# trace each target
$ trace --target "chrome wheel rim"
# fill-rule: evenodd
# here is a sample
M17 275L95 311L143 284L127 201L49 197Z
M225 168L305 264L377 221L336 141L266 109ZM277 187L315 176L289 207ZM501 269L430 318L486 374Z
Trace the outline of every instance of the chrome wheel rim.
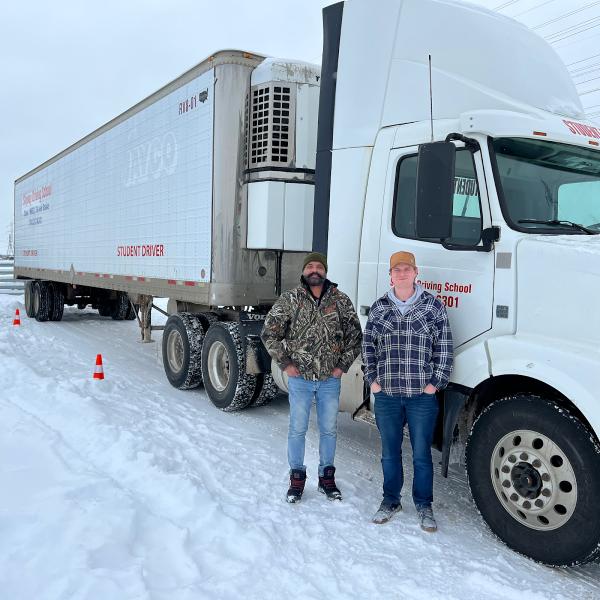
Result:
M229 382L230 374L230 363L228 350L224 344L219 341L214 341L209 350L207 359L210 381L215 390L221 392L225 390Z
M184 355L184 348L183 339L179 331L175 330L170 332L167 342L167 358L170 370L174 373L178 373L183 369Z
M529 430L517 430L507 434L499 441L494 449L490 463L490 474L494 489L501 503L511 516L525 526L537 530L552 530L563 526L573 515L577 501L577 483L571 463L565 453L548 436Z

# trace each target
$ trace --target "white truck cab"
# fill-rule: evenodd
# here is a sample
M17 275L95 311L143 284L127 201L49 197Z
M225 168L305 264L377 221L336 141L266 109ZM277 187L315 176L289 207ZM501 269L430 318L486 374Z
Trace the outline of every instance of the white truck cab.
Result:
M416 255L421 286L444 302L450 318L455 348L455 364L450 384L440 397L443 406L438 443L443 452L443 473L450 462L466 461L471 489L479 510L494 532L512 548L546 564L561 565L583 562L597 556L600 539L600 463L599 459L600 405L596 375L600 369L600 320L594 296L600 285L600 128L587 121L567 69L547 44L522 25L484 9L448 0L382 0L374 11L370 2L351 0L325 9L325 39L316 176L314 248L327 251L330 268L341 288L354 299L364 325L371 304L389 290L389 256L403 249ZM373 405L354 394L343 397L345 409L360 415ZM316 223L327 216L329 227L319 230Z

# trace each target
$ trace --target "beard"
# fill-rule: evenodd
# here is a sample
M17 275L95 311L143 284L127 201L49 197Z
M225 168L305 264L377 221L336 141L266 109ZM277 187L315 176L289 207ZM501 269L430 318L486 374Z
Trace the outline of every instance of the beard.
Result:
M309 286L318 286L323 284L325 280L325 277L324 277L317 272L313 272L306 276L305 275L305 279Z

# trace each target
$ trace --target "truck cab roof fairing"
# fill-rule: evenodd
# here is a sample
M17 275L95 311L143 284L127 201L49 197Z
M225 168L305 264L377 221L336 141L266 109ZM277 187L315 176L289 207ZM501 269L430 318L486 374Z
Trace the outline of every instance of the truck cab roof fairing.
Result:
M526 113L544 111L579 119L583 118L584 111L567 69L552 48L540 37L516 21L473 5L445 0L378 0L376 12L368 0L347 0L344 5L337 84L333 148L373 145L378 130L382 127L429 119L429 91L428 56L432 55L433 107L434 118L457 118L460 114L473 110L508 110ZM427 35L423 35L423 23L427 23Z

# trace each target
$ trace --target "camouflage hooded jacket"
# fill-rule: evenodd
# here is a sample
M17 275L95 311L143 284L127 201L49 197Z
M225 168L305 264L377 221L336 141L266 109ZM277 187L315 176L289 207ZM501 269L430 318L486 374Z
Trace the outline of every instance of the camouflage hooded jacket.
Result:
M320 300L314 298L305 284L283 293L273 306L266 318L261 337L266 349L282 370L291 364L295 365L306 380L327 379L335 368L339 367L346 373L360 352L362 337L361 326L351 301L348 296L338 290L337 285L326 279Z

